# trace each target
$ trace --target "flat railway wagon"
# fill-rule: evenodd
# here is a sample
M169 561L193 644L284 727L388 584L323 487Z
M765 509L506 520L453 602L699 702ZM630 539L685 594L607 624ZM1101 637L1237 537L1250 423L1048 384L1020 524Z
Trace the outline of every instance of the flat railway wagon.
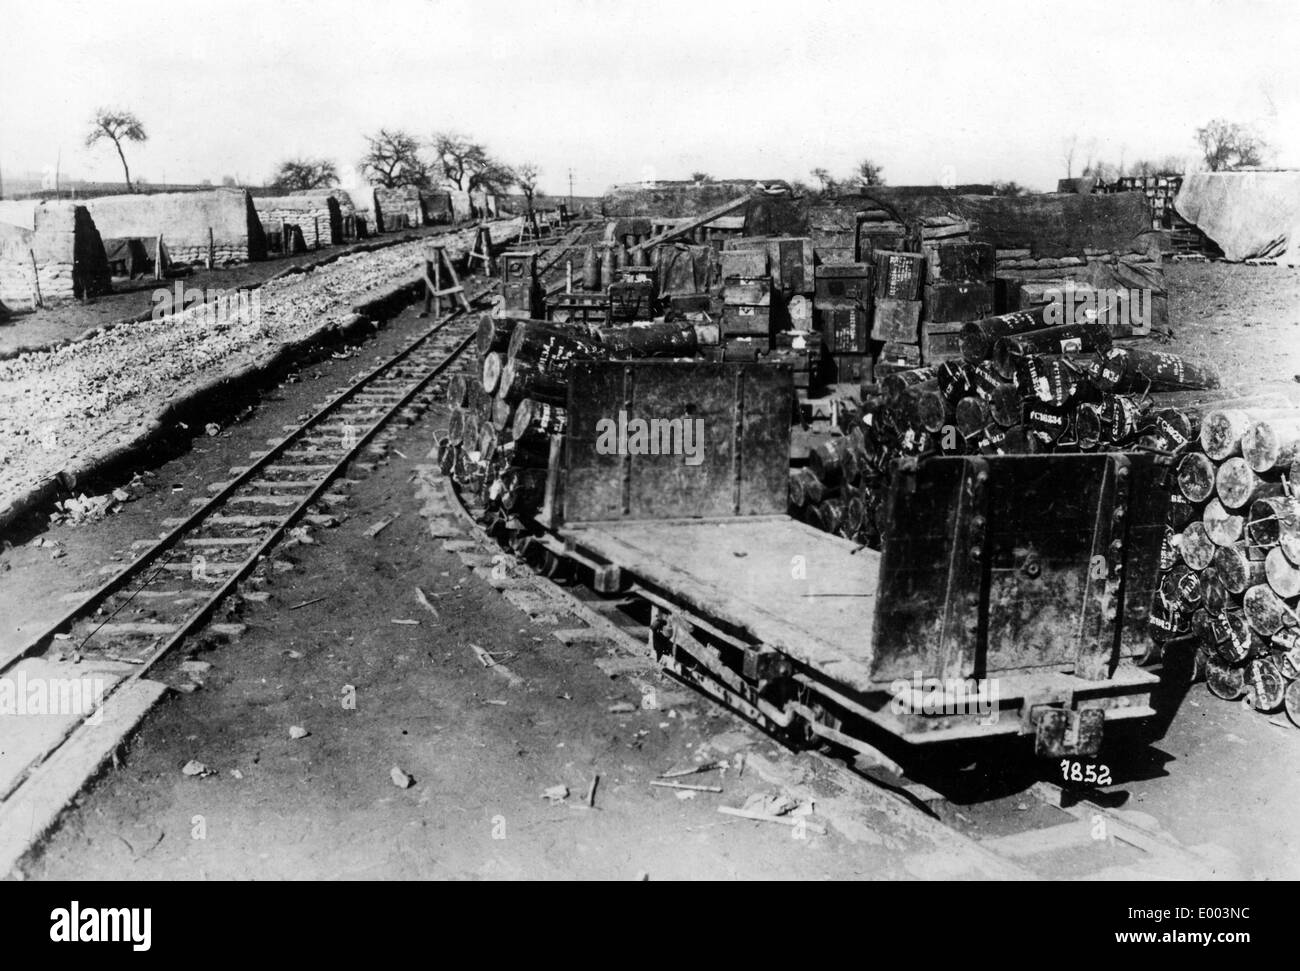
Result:
M1019 737L1043 756L1096 756L1107 725L1150 719L1157 673L1142 665L1150 650L1147 626L1168 500L1161 457L1127 453L935 457L899 462L892 472L879 552L815 529L786 515L793 386L789 368L768 364L655 361L576 361L570 373L566 432L553 436L537 544L548 572L571 572L601 593L625 596L649 613L651 646L663 668L730 706L777 737L794 744L835 744L874 754L883 742L913 753L961 740Z

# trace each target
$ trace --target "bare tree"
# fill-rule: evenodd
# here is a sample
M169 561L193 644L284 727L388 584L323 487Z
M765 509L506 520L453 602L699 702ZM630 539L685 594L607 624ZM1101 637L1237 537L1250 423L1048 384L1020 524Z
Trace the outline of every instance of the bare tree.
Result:
M810 175L819 182L820 190L823 194L833 190L835 185L835 181L828 170L823 167L818 167L810 171Z
M442 131L434 134L431 143L435 158L434 167L444 183L458 190L502 193L517 182L516 174L511 168L492 156L483 144L472 140L467 136L454 132Z
M359 169L370 180L388 188L395 188L407 185L428 186L432 181L430 167L420 155L419 139L402 130L380 129L375 136L365 136L368 148L359 165Z
M470 191L481 191L491 194L501 194L517 183L517 177L515 171L508 166L493 159L489 158L486 163L474 171L470 172L466 180L466 188Z
M864 186L883 186L885 182L883 175L883 167L868 159L864 159L858 166L854 174L858 182Z
M1025 188L1015 181L996 181L992 183L994 195L998 196L1013 197L1018 197L1024 195L1026 191Z
M712 176L709 173L702 171L691 172L691 180L697 183L710 183L714 181Z
M1067 169L1067 179L1073 179L1073 167L1074 159L1078 145L1078 133L1074 133L1063 140L1062 150Z
M1265 142L1245 126L1222 119L1215 119L1196 131L1196 138L1206 166L1211 172L1230 171L1262 164L1263 156L1267 147Z
M85 140L85 144L89 149L102 139L107 138L113 142L123 166L128 192L134 192L129 170L122 147L122 141L145 142L148 137L143 125L133 113L126 110L100 107L91 123L92 127Z
M469 173L483 165L487 159L487 154L482 145L472 142L465 136L452 132L437 132L432 139L433 151L440 177L450 186L460 190L466 190Z
M514 181L524 196L528 211L532 212L540 168L535 163L525 162L515 167L513 171Z
M295 158L281 162L271 182L272 187L293 190L307 190L330 187L336 185L339 179L335 163L327 159Z

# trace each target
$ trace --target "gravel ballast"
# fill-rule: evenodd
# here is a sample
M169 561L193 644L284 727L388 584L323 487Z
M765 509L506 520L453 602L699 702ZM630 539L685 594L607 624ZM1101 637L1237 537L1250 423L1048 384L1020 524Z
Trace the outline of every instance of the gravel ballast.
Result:
M234 378L243 378L282 362L285 351L308 343L317 335L348 328L357 323L357 307L417 283L427 242L422 240L371 252L351 254L307 272L269 281L250 294L250 305L216 319L202 308L118 327L78 342L0 362L0 529L125 451L143 444L176 408ZM473 227L441 238L453 253L472 244ZM509 239L510 222L502 235Z

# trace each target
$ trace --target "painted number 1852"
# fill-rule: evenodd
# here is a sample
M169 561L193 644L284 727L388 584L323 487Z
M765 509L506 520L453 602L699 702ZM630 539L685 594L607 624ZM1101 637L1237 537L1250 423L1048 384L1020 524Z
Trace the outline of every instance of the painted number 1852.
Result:
M1064 758L1060 763L1063 781L1083 783L1100 786L1109 785L1112 781L1108 766L1081 762Z

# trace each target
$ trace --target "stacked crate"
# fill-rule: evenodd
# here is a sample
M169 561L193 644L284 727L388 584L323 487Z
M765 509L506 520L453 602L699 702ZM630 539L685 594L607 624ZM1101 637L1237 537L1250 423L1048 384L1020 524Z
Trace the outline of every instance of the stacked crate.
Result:
M920 340L921 299L925 273L925 257L921 254L879 249L874 255L874 304L871 337L883 343L877 362L877 370L919 367L922 362Z
M834 207L812 207L809 211L809 226L812 244L819 262L823 264L854 263L857 257L857 243L856 220L852 212L838 206Z
M655 302L657 291L657 269L651 265L637 266L628 265L615 270L615 279L608 289L608 318L611 323L628 323L653 320L655 314Z
M726 248L722 254L723 304L720 338L724 360L752 360L771 349L772 278L769 267L769 250L764 245L755 249Z
M907 230L903 223L896 220L892 215L879 207L858 212L857 217L855 248L857 262L872 263L876 251L901 251L907 247Z
M538 272L538 253L533 251L503 253L500 264L502 273L501 296L496 312L498 316L513 319L536 319L542 315L543 293Z
M965 232L923 240L922 249L926 259L926 268L921 329L921 352L923 363L934 364L961 358L960 332L964 323L989 317L995 312L994 281L996 266L993 247L985 243L971 242Z
M814 311L817 332L828 354L827 377L835 383L860 383L871 379L870 343L872 295L872 273L870 265L860 263L822 264L815 271Z

